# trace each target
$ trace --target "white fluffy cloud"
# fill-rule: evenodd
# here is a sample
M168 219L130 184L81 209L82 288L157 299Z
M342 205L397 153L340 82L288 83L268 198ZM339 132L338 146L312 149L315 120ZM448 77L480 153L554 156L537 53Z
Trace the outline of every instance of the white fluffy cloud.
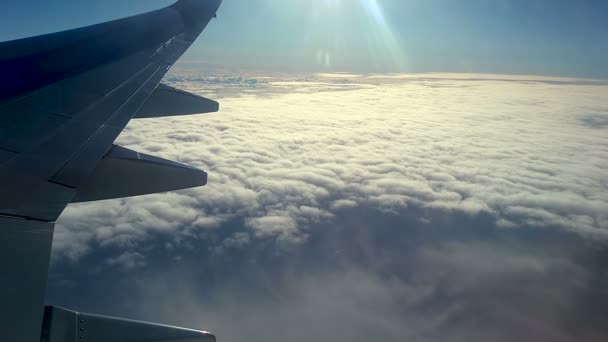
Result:
M338 211L363 205L395 214L411 206L427 209L428 217L418 218L429 222L435 210L492 215L502 227L539 227L571 231L591 239L608 239L608 136L604 122L608 116L605 100L608 90L606 83L580 80L472 75L365 76L331 77L324 75L277 76L262 79L202 77L179 71L168 80L180 88L220 98L221 113L188 117L133 121L119 139L119 145L186 163L209 170L209 186L177 193L70 206L58 224L55 245L56 255L76 259L90 250L91 246L120 246L135 252L153 233L170 234L173 238L194 236L234 219L242 219L252 238L276 237L285 244L303 242L308 236L307 227L313 223L330 222Z
M608 276L605 269L608 230L608 108L605 104L608 86L605 82L548 78L486 75L277 75L265 78L204 76L182 71L167 79L176 86L220 100L223 110L219 114L133 121L119 139L122 146L207 169L210 177L206 187L165 194L70 206L57 225L49 294L63 305L98 308L108 313L215 331L221 341L367 341L372 340L395 341L605 341ZM72 284L74 294L67 293L64 284Z

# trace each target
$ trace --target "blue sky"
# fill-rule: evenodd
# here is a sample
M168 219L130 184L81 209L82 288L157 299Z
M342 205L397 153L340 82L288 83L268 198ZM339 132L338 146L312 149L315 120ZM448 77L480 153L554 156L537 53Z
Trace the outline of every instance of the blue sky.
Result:
M608 3L604 1L524 0L470 0L466 1L446 0L225 0L218 18L185 57L184 61L209 63L227 67L288 71L426 72L432 71L562 75L604 78L608 77L608 22ZM172 2L167 0L95 1L55 0L43 1L4 0L0 13L0 39L7 40L71 28L122 17L161 7Z

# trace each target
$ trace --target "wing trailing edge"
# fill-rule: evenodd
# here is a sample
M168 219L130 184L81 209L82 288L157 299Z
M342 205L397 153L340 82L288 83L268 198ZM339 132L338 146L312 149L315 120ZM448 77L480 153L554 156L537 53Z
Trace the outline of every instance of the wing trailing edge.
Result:
M91 176L83 186L78 189L77 195L73 198L72 203L86 202L119 198L136 196L184 189L207 185L207 172L186 165L137 152L115 145L110 151L97 165Z
M160 84L133 118L135 119L177 116L217 112L219 108L218 102L184 91L174 88L164 84Z

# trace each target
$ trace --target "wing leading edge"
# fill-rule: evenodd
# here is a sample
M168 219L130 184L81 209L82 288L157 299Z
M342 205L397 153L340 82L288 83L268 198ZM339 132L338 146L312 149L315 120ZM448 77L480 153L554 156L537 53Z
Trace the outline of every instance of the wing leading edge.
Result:
M11 281L0 282L0 301L5 305L0 314L2 340L11 341L36 341L40 339L44 293L52 238L53 224L68 204L72 202L130 196L202 185L206 184L206 172L115 146L113 142L133 117L160 117L165 109L172 109L164 115L183 115L192 113L217 111L215 102L173 91L174 96L167 96L168 89L158 84L169 69L187 49L215 16L222 0L180 0L172 6L144 14L93 26L0 44L0 128L0 267L3 277ZM160 98L174 102L175 106L154 111L152 105Z

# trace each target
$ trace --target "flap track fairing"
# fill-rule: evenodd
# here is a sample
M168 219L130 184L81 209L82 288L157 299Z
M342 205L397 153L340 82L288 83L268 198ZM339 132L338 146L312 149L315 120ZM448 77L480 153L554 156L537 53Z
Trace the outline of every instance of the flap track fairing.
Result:
M86 202L136 196L162 192L166 192L207 185L207 172L186 165L137 152L115 145L110 151L99 163L89 179L79 190L71 203Z
M159 85L133 118L136 119L165 117L191 115L196 114L211 113L219 111L219 103L215 101L184 91L160 83Z

